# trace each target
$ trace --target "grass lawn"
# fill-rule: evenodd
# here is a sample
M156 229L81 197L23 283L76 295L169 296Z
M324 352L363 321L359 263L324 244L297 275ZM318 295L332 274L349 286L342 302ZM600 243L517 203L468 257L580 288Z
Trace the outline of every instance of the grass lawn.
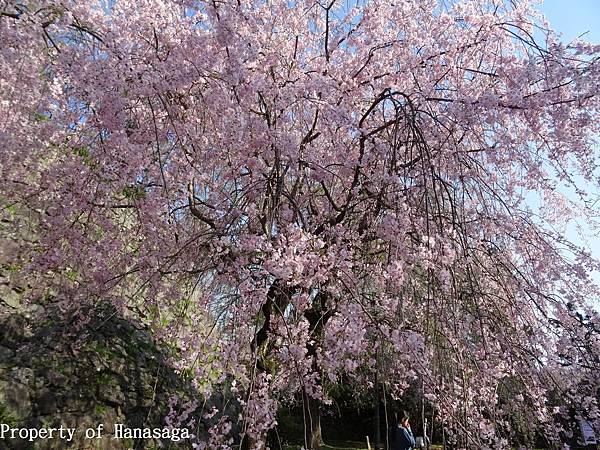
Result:
M326 444L321 446L321 450L367 450L366 442L356 442L346 441L342 442L330 441ZM284 446L283 449L286 450L298 450L302 447L298 445L292 445L290 446ZM429 450L441 450L442 446L435 445L431 445ZM371 442L371 446L373 449L373 445Z
M355 442L330 442L320 447L323 450L367 450L366 441L365 443ZM298 450L302 447L299 445L291 445L287 446L283 445L283 450Z
M327 444L321 446L321 450L368 450L367 448L366 441L364 442L340 441L340 442L335 441L331 441ZM300 450L301 446L299 445L290 445L286 446L284 445L282 450ZM429 447L430 450L442 450L443 446L434 444ZM373 444L371 444L371 448L373 448ZM544 450L542 449L534 449L537 450Z

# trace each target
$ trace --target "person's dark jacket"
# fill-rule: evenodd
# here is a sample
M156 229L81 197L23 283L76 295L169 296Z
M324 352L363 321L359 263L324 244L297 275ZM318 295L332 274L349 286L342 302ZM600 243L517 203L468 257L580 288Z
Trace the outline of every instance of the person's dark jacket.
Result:
M391 427L390 431L389 442L390 446L389 450L412 450L415 445L415 440L411 430L398 425Z

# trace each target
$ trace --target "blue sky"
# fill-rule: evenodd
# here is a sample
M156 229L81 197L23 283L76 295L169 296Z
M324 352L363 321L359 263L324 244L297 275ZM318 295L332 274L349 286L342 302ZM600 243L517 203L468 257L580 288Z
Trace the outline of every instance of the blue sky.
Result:
M582 38L590 42L600 44L600 0L547 0L538 8L544 13L550 24L551 28L563 34L563 40L567 42L579 36L584 33L586 33ZM584 230L589 235L585 241L582 241L578 235L575 224L573 224L567 228L567 236L573 241L590 249L592 253L596 258L600 259L600 236L593 236L590 230L584 226ZM594 277L595 281L600 284L600 274L596 273ZM600 196L600 187L596 186L595 191ZM592 188L588 184L587 189Z
M541 5L540 9L546 16L553 28L558 31L563 33L565 40L569 41L585 32L590 32L585 35L586 40L596 43L600 43L600 0L547 0Z

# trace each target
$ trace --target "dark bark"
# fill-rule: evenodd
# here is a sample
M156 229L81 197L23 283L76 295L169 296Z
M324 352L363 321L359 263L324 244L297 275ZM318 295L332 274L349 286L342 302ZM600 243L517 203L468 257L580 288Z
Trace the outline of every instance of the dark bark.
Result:
M273 345L271 325L273 315L282 314L289 303L291 297L294 293L296 288L293 286L289 286L279 280L275 280L272 284L267 293L267 298L261 309L264 321L262 325L255 335L251 343L251 347L252 353L256 355L256 366L257 374L272 374L272 369L268 363L268 359L271 354L273 349ZM275 430L270 430L264 438L268 441L270 449L275 450L279 448L279 442ZM240 450L250 450L256 442L247 435L243 435L240 445ZM252 393L248 390L247 397Z
M380 411L379 384L378 368L376 368L375 375L375 416L374 445L375 450L381 450L381 434Z
M319 374L316 382L320 384L321 372L317 358L317 351L322 345L324 334L324 328L329 319L334 315L335 310L327 305L330 297L326 292L320 291L313 301L312 307L306 310L304 314L309 323L309 328L311 340L307 345L307 356L312 359L312 371ZM322 433L320 420L321 416L320 406L320 401L307 395L304 389L302 394L303 404L303 412L305 428L305 444L308 450L318 450L323 443Z
M322 434L320 418L320 401L312 398L306 394L304 390L302 394L303 398L303 411L305 426L304 430L305 434L304 439L308 450L319 450L324 443L322 438Z

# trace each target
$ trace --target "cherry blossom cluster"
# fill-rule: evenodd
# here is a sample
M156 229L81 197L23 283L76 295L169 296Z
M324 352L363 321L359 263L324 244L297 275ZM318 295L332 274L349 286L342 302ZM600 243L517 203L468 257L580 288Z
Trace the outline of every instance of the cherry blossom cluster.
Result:
M15 275L36 281L31 301L56 301L61 308L88 311L90 306L107 303L151 326L157 339L172 348L171 364L205 397L224 392L242 409L238 418L218 411L219 422L196 444L220 449L232 445L231 420L240 431L241 448L263 448L272 435L278 408L287 402L303 402L306 448L313 448L321 405L329 403L331 388L342 381L369 389L376 371L392 396L399 397L416 382L439 419L462 448L507 448L519 442L523 420L557 443L566 436L569 419L587 418L600 430L598 407L599 316L591 306L599 293L590 276L600 264L563 236L570 219L598 217L582 182L593 182L598 158L595 142L600 129L600 47L578 40L564 44L528 1L466 0L453 2L396 0L345 1L225 1L159 0L103 1L43 0L0 5L0 195L3 215L8 216L22 245L12 258ZM560 194L560 186L578 193L579 202ZM539 198L539 209L531 206L531 196Z

